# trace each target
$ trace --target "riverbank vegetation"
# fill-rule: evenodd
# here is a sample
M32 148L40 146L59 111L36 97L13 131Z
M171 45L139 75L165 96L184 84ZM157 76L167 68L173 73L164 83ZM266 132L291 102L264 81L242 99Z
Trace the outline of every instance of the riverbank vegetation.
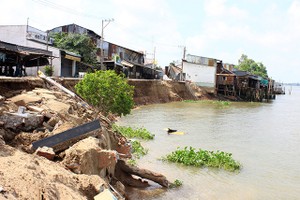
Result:
M116 72L112 70L102 71L103 70L92 73L87 73L84 77L80 82L76 84L75 88L77 93L82 97L89 103L96 107L105 115L111 113L115 114L119 116L130 114L131 110L134 106L133 96L134 92L134 87L129 85L124 77L115 73Z
M135 138L139 139L148 140L154 139L154 137L155 135L150 133L147 129L143 128L134 128L127 126L119 126L115 124L113 126L113 130L118 132L125 137L130 138Z
M213 100L197 100L199 101L195 100L185 100L182 102L189 103L194 103L209 104L213 104L217 106L230 106L232 103L229 101Z
M176 151L172 152L164 157L162 160L177 163L181 163L188 166L205 167L221 168L225 170L233 172L234 171L239 171L241 168L241 164L233 159L231 153L227 153L222 151L218 151L214 152L215 151L201 150L203 149L196 150L195 148L191 147L185 147L182 149L178 148Z
M136 139L149 140L155 139L154 138L155 135L150 133L147 129L143 128L134 128L127 126L119 126L115 124L113 124L112 129L113 127L113 130L119 133L125 137L131 139L132 152L133 158L132 158L127 162L132 165L136 165L136 159L140 159L140 158L148 153L148 149L144 148L141 144L141 142Z

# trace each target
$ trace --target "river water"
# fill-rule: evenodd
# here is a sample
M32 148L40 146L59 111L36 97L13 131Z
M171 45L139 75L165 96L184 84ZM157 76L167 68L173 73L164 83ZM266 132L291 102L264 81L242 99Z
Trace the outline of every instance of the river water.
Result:
M208 199L229 200L240 199L247 200L260 199L264 200L269 199L300 199L300 87L293 87L291 95L278 95L274 101L267 103L234 102L227 106L209 102L179 102L144 106L133 111L131 115L121 118L118 124L135 127L144 127L155 134L155 140L143 142L143 146L149 149L149 153L138 161L139 166L164 174L171 181L178 179L183 181L183 186L177 189L161 190L143 199ZM214 151L219 150L233 153L233 158L241 163L243 167L238 174L217 169L189 167L178 164L164 162L158 159L179 147L189 146ZM168 135L163 129L168 127L185 132L185 135Z

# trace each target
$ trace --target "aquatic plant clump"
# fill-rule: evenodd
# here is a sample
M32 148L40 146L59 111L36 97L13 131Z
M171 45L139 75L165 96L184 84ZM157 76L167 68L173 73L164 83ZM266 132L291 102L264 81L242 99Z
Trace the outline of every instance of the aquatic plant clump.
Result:
M139 159L141 157L147 154L148 153L148 149L144 148L139 141L133 141L131 142L132 146L132 152L134 156L135 157Z
M195 148L191 147L186 147L183 149L179 149L179 148L175 151L169 154L164 158L162 159L168 161L177 163L181 163L188 166L204 167L208 167L221 168L225 170L233 172L241 169L241 164L233 159L231 153L228 153L220 151L215 152L213 151L203 150L199 149L198 152Z
M183 181L177 179L172 183L170 183L169 188L176 188L182 186L183 182Z
M149 140L154 139L154 137L155 135L150 133L147 129L143 128L136 128L134 129L130 127L123 126L119 126L115 124L113 126L113 130L116 131L125 137L130 138L136 138L140 139Z

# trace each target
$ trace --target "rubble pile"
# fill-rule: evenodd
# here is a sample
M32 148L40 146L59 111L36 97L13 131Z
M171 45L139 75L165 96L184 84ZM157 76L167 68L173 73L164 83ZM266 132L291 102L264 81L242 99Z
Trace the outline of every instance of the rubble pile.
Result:
M111 121L115 120L113 116L105 117L95 109L77 97L73 97L56 89L35 88L31 91L26 91L7 99L1 96L0 103L0 200L7 199L104 199L108 196L112 199L126 199L125 193L126 185L142 185L147 188L142 178L156 181L164 187L169 187L165 176L135 167L133 168L126 164L126 159L131 157L131 150L128 146L127 139L111 130ZM132 175L141 176L135 181ZM127 184L140 181L142 184Z

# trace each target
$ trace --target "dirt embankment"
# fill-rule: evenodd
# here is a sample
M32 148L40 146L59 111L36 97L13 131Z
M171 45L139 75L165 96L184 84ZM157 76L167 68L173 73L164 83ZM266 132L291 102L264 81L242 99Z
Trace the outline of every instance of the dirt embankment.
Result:
M151 104L166 103L175 101L190 100L197 100L212 99L216 98L211 94L207 94L206 90L192 83L186 82L171 81L155 80L129 79L128 82L130 85L134 86L134 101L136 105L144 105ZM56 79L56 81L60 83L67 88L75 92L74 87L79 80L77 79L65 78L67 79Z
M190 100L210 99L213 97L204 90L194 84L186 82L171 81L153 80L129 80L129 84L135 86L134 100L136 105L156 104L159 103L166 103L175 101Z

